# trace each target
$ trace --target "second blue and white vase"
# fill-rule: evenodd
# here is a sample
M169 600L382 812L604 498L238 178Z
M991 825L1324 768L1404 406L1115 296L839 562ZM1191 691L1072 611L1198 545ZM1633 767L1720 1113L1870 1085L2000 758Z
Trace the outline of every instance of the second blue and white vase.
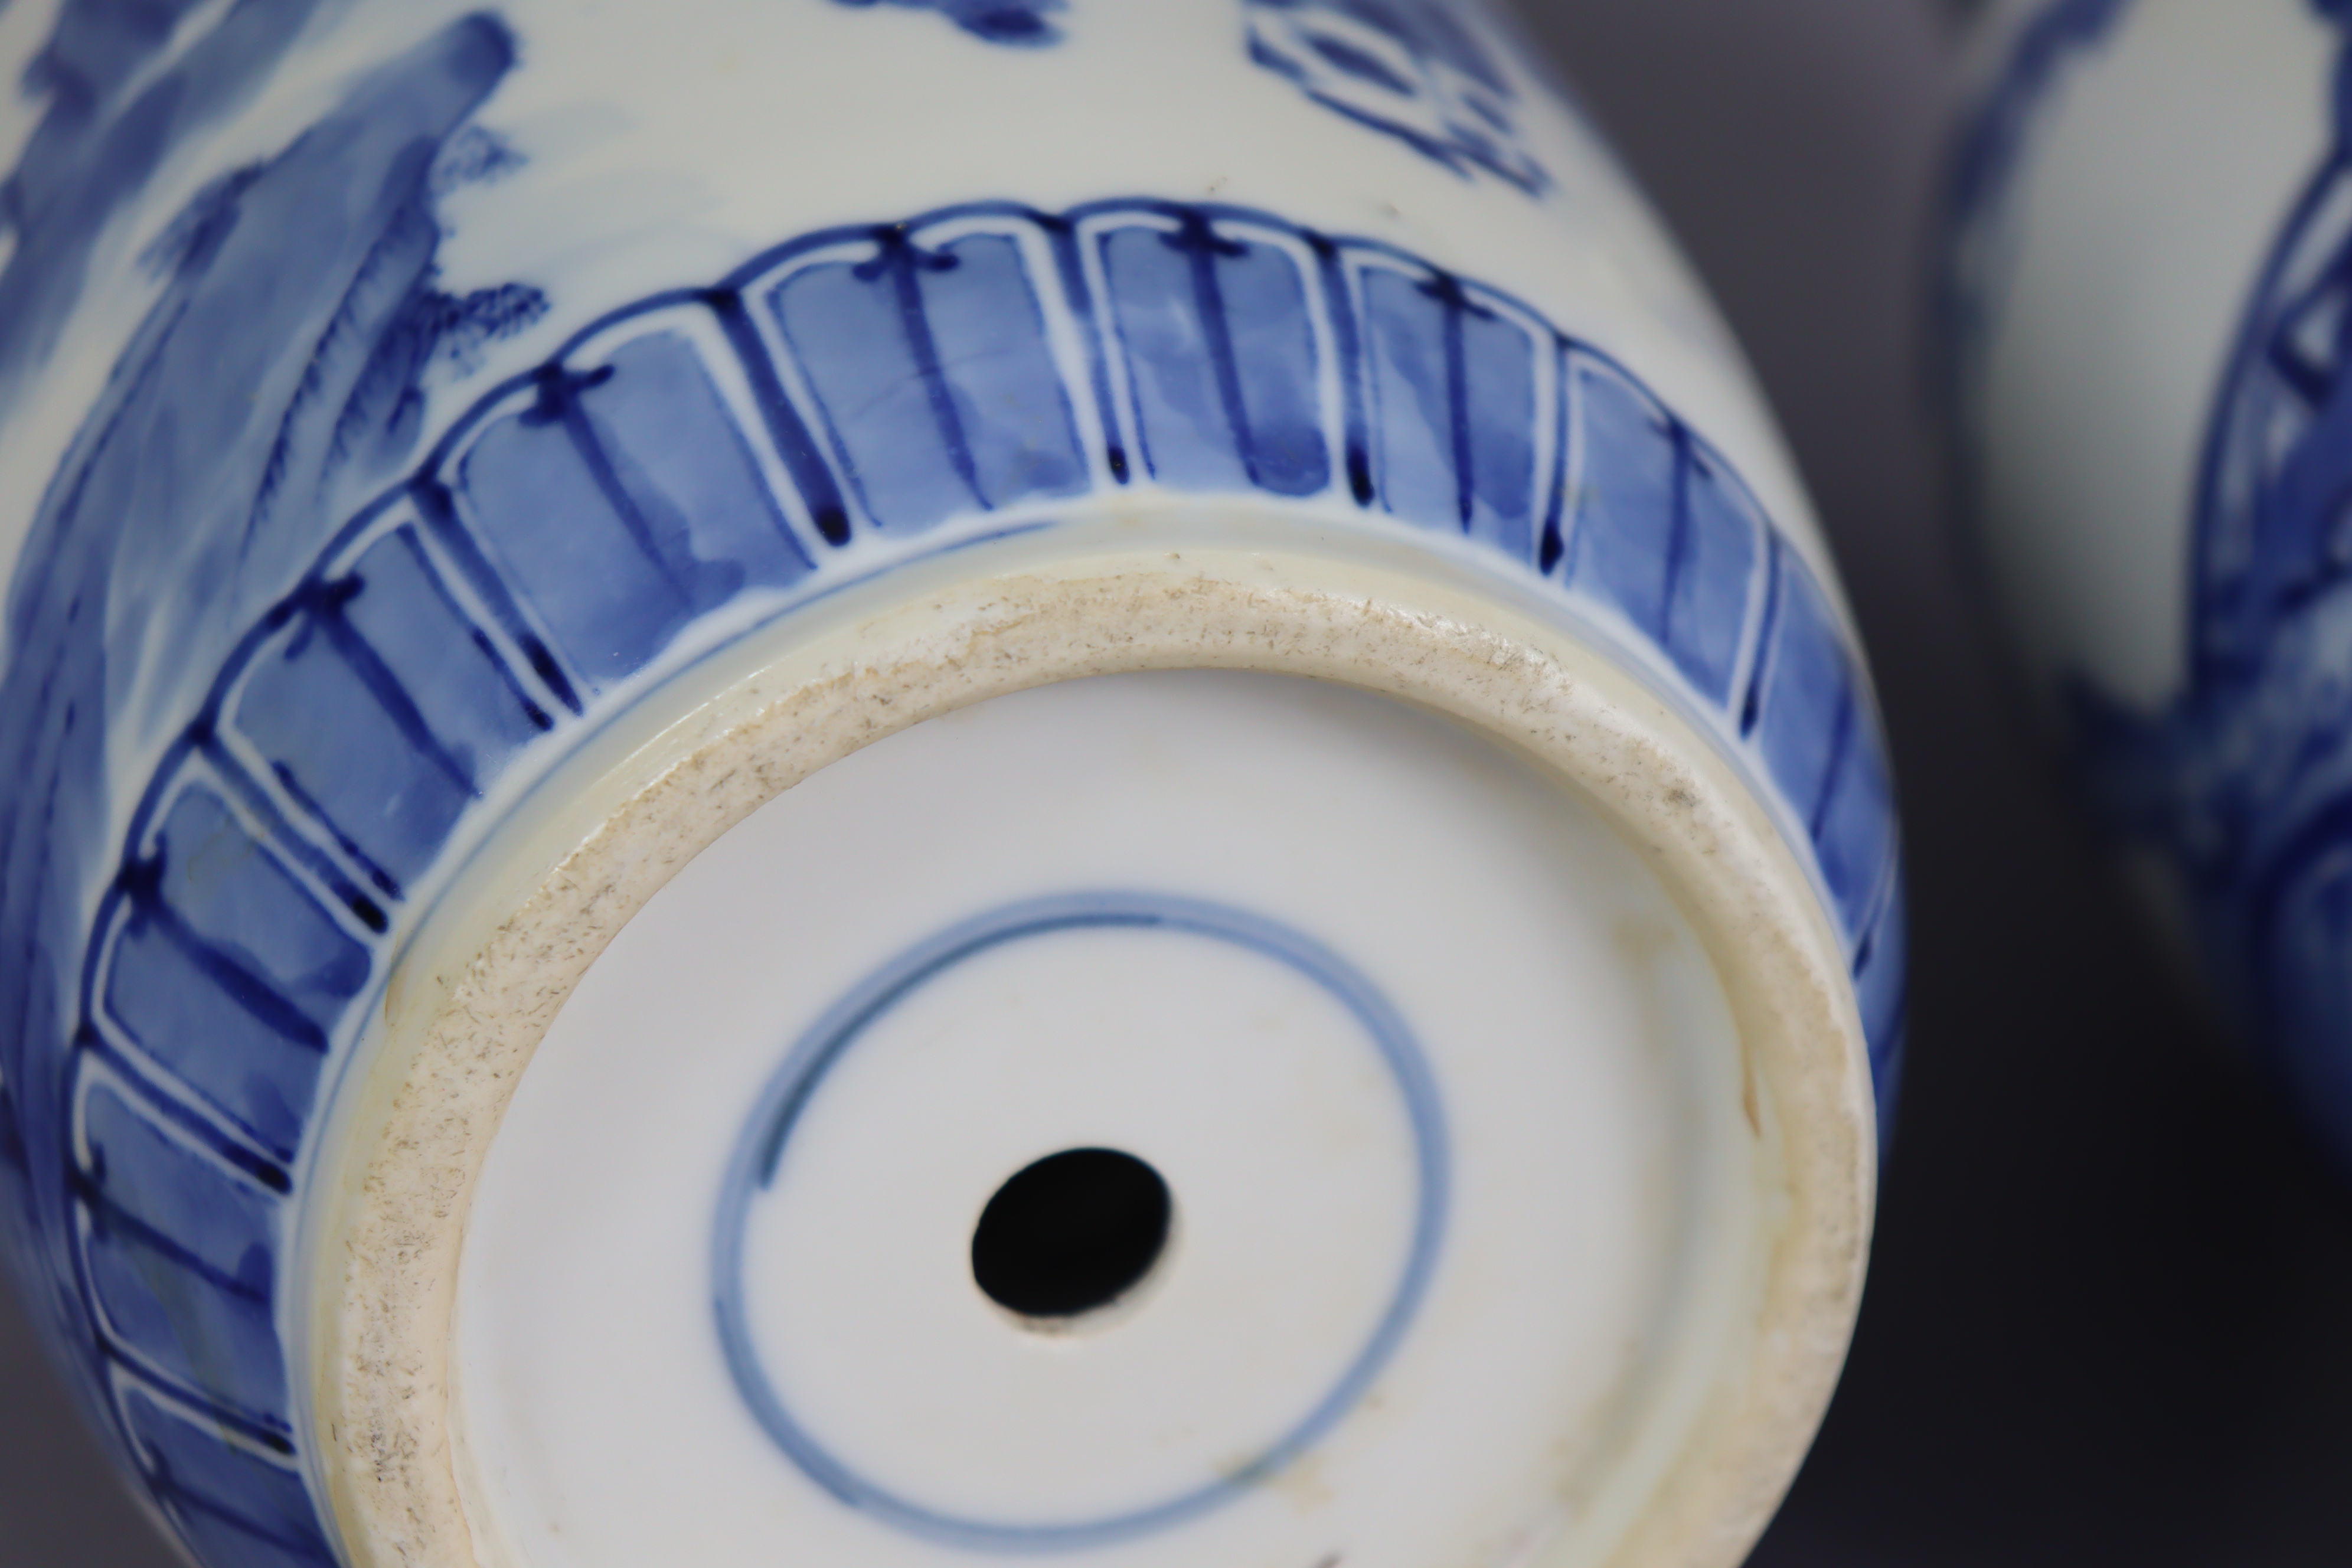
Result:
M1997 8L1987 23L1983 93L1959 147L1945 308L1971 507L2030 685L2069 745L2088 798L2117 835L2136 882L2217 998L2340 1156L2352 1161L2352 13L2336 0L2047 0Z

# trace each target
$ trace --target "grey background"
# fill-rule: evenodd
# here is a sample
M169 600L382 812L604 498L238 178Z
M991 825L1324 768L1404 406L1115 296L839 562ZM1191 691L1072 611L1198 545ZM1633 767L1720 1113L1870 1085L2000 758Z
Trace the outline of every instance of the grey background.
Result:
M1817 1447L1755 1562L1769 1568L1889 1568L2344 1564L2352 1549L2352 1200L2210 1032L2140 933L2007 705L1989 638L1966 594L1926 405L1918 304L1936 162L1953 90L1955 11L1932 0L1517 0L1714 287L1776 405L1837 547L1887 708L1909 834L1915 921L1912 1054L1864 1313L1847 1373ZM103 1466L10 1303L0 1298L0 1568L159 1568L171 1561Z

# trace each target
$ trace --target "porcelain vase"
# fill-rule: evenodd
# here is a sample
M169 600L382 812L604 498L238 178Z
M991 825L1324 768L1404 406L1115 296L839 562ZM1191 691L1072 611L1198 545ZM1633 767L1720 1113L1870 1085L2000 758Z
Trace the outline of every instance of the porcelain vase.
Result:
M2325 1139L2352 1159L2352 595L2345 511L2352 457L2346 351L2352 342L2352 102L2344 68L2351 16L2334 0L2073 0L1995 8L1981 43L1983 87L1958 147L1943 300L1969 506L2025 679L2165 932L2196 961L2202 988L2260 1052Z
M0 54L29 87L0 123L0 534L14 571L0 696L0 1237L62 1363L161 1524L209 1568L828 1563L1733 1564L1762 1526L1819 1419L1855 1311L1901 1023L1903 923L1891 791L1866 675L1799 484L1725 331L1596 138L1497 16L1431 0L515 0L487 10L428 0L57 1L0 10Z

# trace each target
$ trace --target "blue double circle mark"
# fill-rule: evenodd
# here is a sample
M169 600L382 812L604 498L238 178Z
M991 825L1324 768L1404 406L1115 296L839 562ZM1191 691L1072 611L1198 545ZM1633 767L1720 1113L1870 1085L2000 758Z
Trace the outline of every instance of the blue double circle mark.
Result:
M845 1503L916 1535L966 1549L1009 1552L1059 1551L1100 1546L1147 1535L1214 1510L1281 1469L1326 1435L1362 1396L1399 1346L1430 1285L1449 1202L1449 1158L1434 1079L1400 1014L1361 972L1328 947L1290 926L1234 907L1150 892L1076 892L1006 905L950 927L891 960L845 995L803 1037L764 1090L730 1163L717 1216L712 1280L720 1343L738 1391L772 1440L808 1478ZM992 1521L940 1511L877 1483L842 1462L798 1421L761 1363L744 1307L743 1260L749 1215L756 1195L772 1185L792 1131L832 1067L877 1019L926 984L964 961L1011 942L1062 932L1100 928L1163 931L1217 940L1281 963L1323 988L1355 1017L1393 1076L1412 1129L1418 1166L1417 1210L1409 1256L1386 1311L1342 1375L1281 1437L1248 1463L1193 1489L1129 1512L1076 1520Z

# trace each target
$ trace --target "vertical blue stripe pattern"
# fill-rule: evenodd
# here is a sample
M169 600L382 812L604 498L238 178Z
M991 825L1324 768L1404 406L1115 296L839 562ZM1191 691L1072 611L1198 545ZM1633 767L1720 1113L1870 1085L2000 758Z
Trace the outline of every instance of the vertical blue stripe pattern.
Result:
M1165 229L1148 225L1112 228L1098 239L1113 313L1112 328L1128 374L1145 471L1164 486L1191 492L1258 489L1281 496L1316 495L1329 483L1330 460L1319 417L1318 358L1307 310L1307 282L1295 257L1261 239L1216 233L1195 215Z
M1642 649L1773 793L1846 941L1883 1093L1900 1042L1904 934L1891 786L1864 678L1827 595L1719 454L1622 366L1515 300L1383 245L1319 235L1259 212L1136 199L1051 215L994 203L794 239L716 283L650 298L597 321L546 363L483 395L420 464L352 520L242 639L152 775L90 930L69 1106L79 1283L128 1442L187 1541L216 1563L313 1564L331 1561L294 1468L278 1285L296 1170L330 1057L357 1037L410 911L500 780L551 761L620 691L678 668L727 628L782 614L895 544L906 558L1007 527L1048 525L1069 500L1097 493L1263 494L1319 519L1466 540Z
M118 1381L117 1404L133 1457L159 1504L185 1535L201 1560L227 1568L331 1568L338 1561L324 1537L299 1473L289 1456L259 1440L224 1431L200 1412L126 1378Z
M1366 268L1362 279L1376 480L1386 510L1427 527L1476 538L1521 561L1529 554L1535 492L1534 446L1539 425L1537 382L1542 353L1532 334L1449 275L1383 267Z
M1069 399L1045 343L1045 326L1019 245L1006 235L970 234L927 249L893 226L855 250L870 252L798 268L768 290L768 304L810 387L850 483L876 525L895 533L916 533L969 510L1000 507L1033 496L1068 497L1087 489L1087 474L1072 425Z

